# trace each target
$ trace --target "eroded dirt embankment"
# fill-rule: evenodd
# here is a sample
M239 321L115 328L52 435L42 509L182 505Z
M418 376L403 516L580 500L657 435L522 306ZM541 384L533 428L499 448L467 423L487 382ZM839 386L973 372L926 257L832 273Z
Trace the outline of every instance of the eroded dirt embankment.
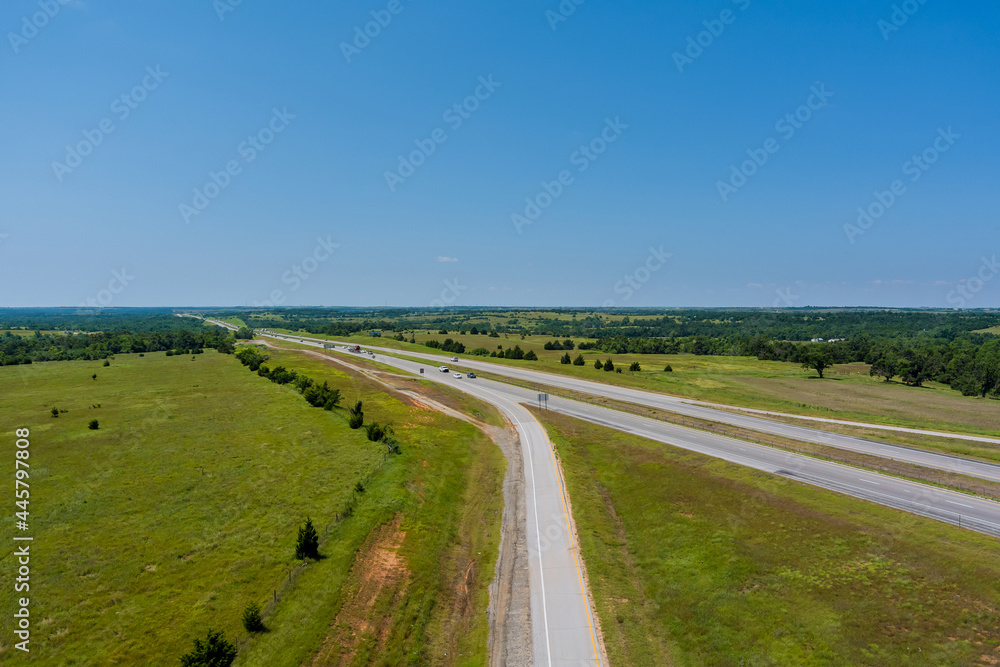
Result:
M447 392L437 391L410 377L372 368L362 363L351 363L318 351L296 350L340 368L363 374L408 403L435 410L471 423L488 435L502 451L508 463L503 485L504 506L501 524L501 542L493 581L489 587L490 599L488 611L490 626L490 665L506 667L523 667L533 665L533 655L525 501L525 482L520 442L516 431L508 421L503 428L488 424L465 413Z

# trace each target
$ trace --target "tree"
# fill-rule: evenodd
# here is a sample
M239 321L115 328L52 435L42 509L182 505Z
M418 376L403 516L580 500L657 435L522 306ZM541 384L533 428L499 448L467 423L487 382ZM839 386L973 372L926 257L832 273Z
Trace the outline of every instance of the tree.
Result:
M883 353L871 364L870 373L870 377L880 376L884 377L884 382L889 382L893 376L897 374L898 361L894 356L888 353Z
M109 360L105 360L103 364L104 367L108 367L110 366L110 362Z
M308 558L315 559L319 559L319 539L318 534L313 525L310 518L307 517L305 524L299 528L298 533L295 550L295 558L302 560Z
M57 407L52 407L51 412L52 417L57 418L59 415L59 411Z
M832 356L829 351L814 344L805 347L802 353L802 367L808 369L814 369L822 380L824 371L833 364Z
M976 382L976 387L979 395L985 398L987 394L996 390L1000 385L1000 345L1000 341L992 341L980 348L973 363L972 374Z
M97 379L97 375L96 373L92 375L92 379L96 380Z
M578 355L573 361L573 365L580 366L581 366L585 365L585 361L582 355L583 354L578 354Z
M672 372L673 370L671 365L667 364L664 369L664 372Z
M635 361L630 364L629 371L632 372L636 372L641 371L641 367L639 362Z
M594 368L598 370L604 369L603 368L603 363L599 360L595 360L594 364Z
M99 422L97 419L89 420L88 427L91 430L98 430L99 428Z
M565 352L560 359L560 363L564 365L567 365L572 363L572 361L568 352Z
M614 371L615 367L613 363L611 358L608 358L606 362L604 363L603 368L604 371L609 372Z
M524 354L523 357L524 360L536 360L538 359L536 353L532 350L530 350Z
M350 415L348 419L348 424L351 429L358 429L363 425L364 419L364 414L362 410L363 404L359 399L354 406L349 409Z
M244 609L242 616L242 622L245 629L251 633L257 633L264 632L266 628L263 622L260 606L255 602L250 602Z
M199 639L194 639L194 647L192 651L180 658L183 667L229 667L235 659L237 652L236 647L226 639L224 634L220 631L208 630L207 640L203 642Z

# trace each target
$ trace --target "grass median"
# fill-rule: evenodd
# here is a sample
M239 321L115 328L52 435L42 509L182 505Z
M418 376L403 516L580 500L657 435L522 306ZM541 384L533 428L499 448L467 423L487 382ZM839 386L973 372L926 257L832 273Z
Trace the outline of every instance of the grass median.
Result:
M1000 659L1000 542L989 537L548 412L535 412L546 426L560 456L592 589L612 664L743 665L875 664L886 665L991 664Z

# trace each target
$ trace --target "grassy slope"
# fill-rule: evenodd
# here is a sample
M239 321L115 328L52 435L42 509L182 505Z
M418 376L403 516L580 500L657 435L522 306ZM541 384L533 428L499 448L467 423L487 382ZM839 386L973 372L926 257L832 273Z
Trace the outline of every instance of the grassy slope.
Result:
M978 664L980 655L1000 660L1000 632L996 612L1000 605L1000 544L994 539L546 412L541 415L559 451L596 603L612 664L746 665L833 664L921 665Z
M98 362L59 362L0 368L0 401L5 433L26 425L32 429L32 531L38 551L32 563L33 660L39 664L146 664L183 653L208 626L224 629L229 637L244 637L238 614L248 601L266 602L291 565L295 530L303 515L311 514L322 532L351 493L354 483L371 472L381 457L379 446L366 442L361 432L348 430L342 415L310 408L293 389L277 386L247 371L231 357L209 352L195 357L119 355L107 369ZM357 379L318 364L307 373L345 389L346 398L364 398L367 418L394 422L405 450L374 477L353 518L336 528L325 548L329 558L311 566L280 602L265 639L293 649L257 664L299 664L325 632L329 611L354 556L353 546L388 515L420 506L410 487L419 475L435 479L421 490L427 508L451 507L408 533L407 557L437 563L438 579L418 585L424 630L434 621L434 601L447 593L446 568L462 539L457 526L470 521L480 541L498 540L497 527L490 523L500 494L467 507L450 500L469 491L473 480L458 465L481 455L488 464L477 471L498 489L503 470L498 450L470 425L410 407ZM485 656L485 614L470 619L471 653ZM11 596L0 603L3 655L9 655ZM419 631L408 639L408 648L422 654L434 638ZM472 583L482 611L488 576ZM11 571L11 548L0 556L2 570ZM69 411L56 419L48 413L53 404ZM98 432L85 428L91 417L102 421ZM297 624L281 620L297 614L309 622ZM489 573L493 562L484 557L478 565Z
M540 359L534 362L457 355L461 357L538 370L727 404L800 414L912 427L1000 435L1000 401L966 397L944 385L930 383L924 388L908 387L897 382L887 383L868 375L868 367L862 364L838 365L825 381L809 377L813 373L790 363L762 361L755 358L682 355L608 355L590 350L582 352L587 364L581 367L558 363L564 351L546 351L543 346L552 337L511 338L418 332L416 336L418 343L431 339L442 341L448 337L464 343L469 351L477 347L493 350L500 344L505 348L520 345L523 350L534 350ZM438 352L421 344L394 341L390 336L374 338L363 335L346 339L356 343L427 353ZM633 361L638 361L643 369L640 373L607 373L593 369L594 360L610 358L626 370ZM673 367L673 373L662 372L667 363ZM575 358L579 351L569 352Z

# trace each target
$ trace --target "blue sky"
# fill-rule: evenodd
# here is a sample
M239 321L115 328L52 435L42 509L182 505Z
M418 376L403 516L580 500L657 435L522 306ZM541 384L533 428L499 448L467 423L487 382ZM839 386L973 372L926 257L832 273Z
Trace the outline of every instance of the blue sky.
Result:
M236 0L68 2L7 0L0 10L0 76L5 94L0 105L0 306L111 305L359 305L698 306L851 305L997 307L1000 289L992 259L999 250L1000 6L962 0L846 1L808 6L754 0L656 3L566 2L434 3L410 0L292 5ZM875 214L858 225L859 207Z

